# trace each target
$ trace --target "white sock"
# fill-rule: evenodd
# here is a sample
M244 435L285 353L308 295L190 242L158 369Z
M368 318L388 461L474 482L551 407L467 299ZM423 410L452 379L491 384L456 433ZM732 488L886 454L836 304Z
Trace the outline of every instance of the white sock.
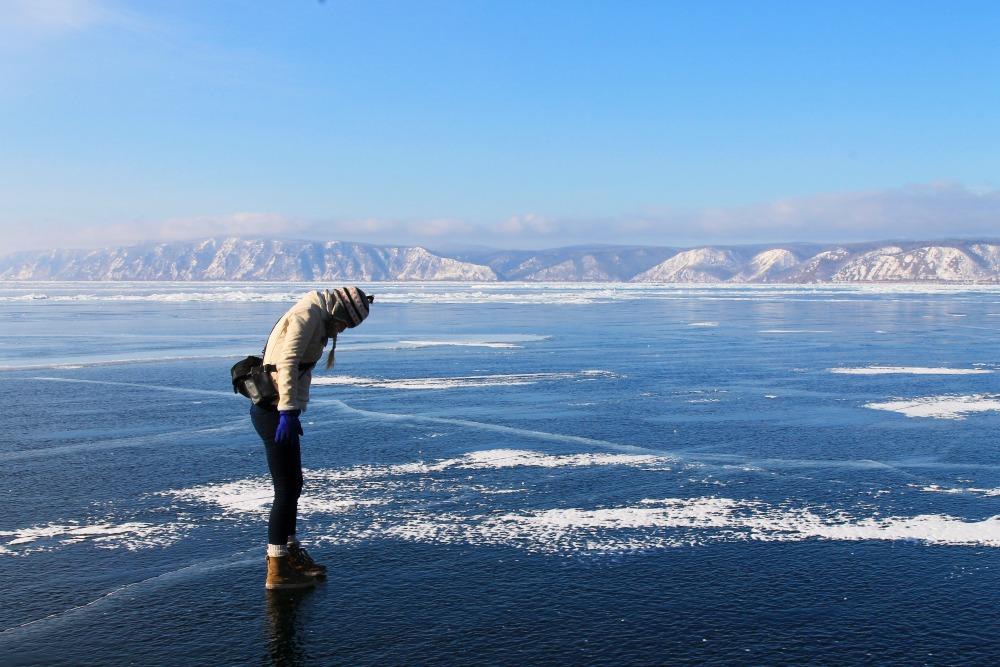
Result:
M295 533L288 536L287 543L290 546L295 546L297 547L301 545Z
M286 545L280 544L268 544L267 549L267 555L270 557L282 557L288 555L288 549Z

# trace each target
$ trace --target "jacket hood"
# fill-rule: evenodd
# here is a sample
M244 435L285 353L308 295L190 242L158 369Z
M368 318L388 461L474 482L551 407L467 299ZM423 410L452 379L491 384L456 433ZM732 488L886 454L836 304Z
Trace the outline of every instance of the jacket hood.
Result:
M310 293L306 298L308 302L319 307L323 315L323 320L326 338L333 340L335 348L338 332L338 325L337 321L333 316L333 312L338 300L336 295L329 290L318 290Z
M324 320L332 318L334 309L338 301L336 295L329 290L316 290L307 295L310 302L320 307L324 314Z

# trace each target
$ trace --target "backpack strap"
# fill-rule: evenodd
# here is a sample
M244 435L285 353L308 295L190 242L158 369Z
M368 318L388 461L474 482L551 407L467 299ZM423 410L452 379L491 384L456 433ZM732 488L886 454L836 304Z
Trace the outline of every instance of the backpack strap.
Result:
M262 352L262 358L266 357L266 351L270 336L273 332L277 326L281 319L285 317L284 313L275 323L272 328L268 335L267 339L265 341L265 345Z
M300 371L300 377L315 367L316 362L301 362L297 365ZM269 341L271 335L284 316L284 315L273 325L265 343L262 353L262 359L266 357L267 344ZM264 364L263 369L268 372L277 372L277 367L273 364Z

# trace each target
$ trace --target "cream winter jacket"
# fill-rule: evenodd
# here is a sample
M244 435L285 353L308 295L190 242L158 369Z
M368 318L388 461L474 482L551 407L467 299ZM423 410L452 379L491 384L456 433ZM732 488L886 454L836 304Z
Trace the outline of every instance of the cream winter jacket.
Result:
M273 364L278 370L270 374L279 394L277 410L305 410L309 399L309 391L312 375L312 369L300 370L300 364L313 364L319 361L329 338L336 336L336 326L332 316L338 298L329 291L313 291L301 298L277 323L268 339L264 360L264 364Z

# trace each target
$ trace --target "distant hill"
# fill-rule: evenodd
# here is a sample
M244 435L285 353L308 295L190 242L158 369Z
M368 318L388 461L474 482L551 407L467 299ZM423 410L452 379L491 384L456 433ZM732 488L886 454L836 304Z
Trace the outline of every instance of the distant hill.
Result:
M1000 241L952 241L871 243L832 245L798 243L779 245L709 246L690 248L627 246L572 247L537 251L474 251L454 255L457 259L488 266L494 270L500 280L541 281L608 281L686 283L814 283L837 282L1000 282Z
M491 268L440 256L419 247L378 246L358 243L225 238L188 242L159 243L101 250L58 250L42 252L23 252L0 258L0 278L22 280L149 280L290 281L349 280L370 281L415 280L494 281L498 278Z
M0 258L0 280L130 280L309 281L332 280L377 281L590 281L690 283L802 283L891 282L1000 283L1000 242L984 240L867 243L838 245L806 244L719 246L684 248L633 246L581 246L535 251L473 250L447 254L413 246L380 246L360 243L229 238L184 242L163 243L99 250L61 250L16 253Z

